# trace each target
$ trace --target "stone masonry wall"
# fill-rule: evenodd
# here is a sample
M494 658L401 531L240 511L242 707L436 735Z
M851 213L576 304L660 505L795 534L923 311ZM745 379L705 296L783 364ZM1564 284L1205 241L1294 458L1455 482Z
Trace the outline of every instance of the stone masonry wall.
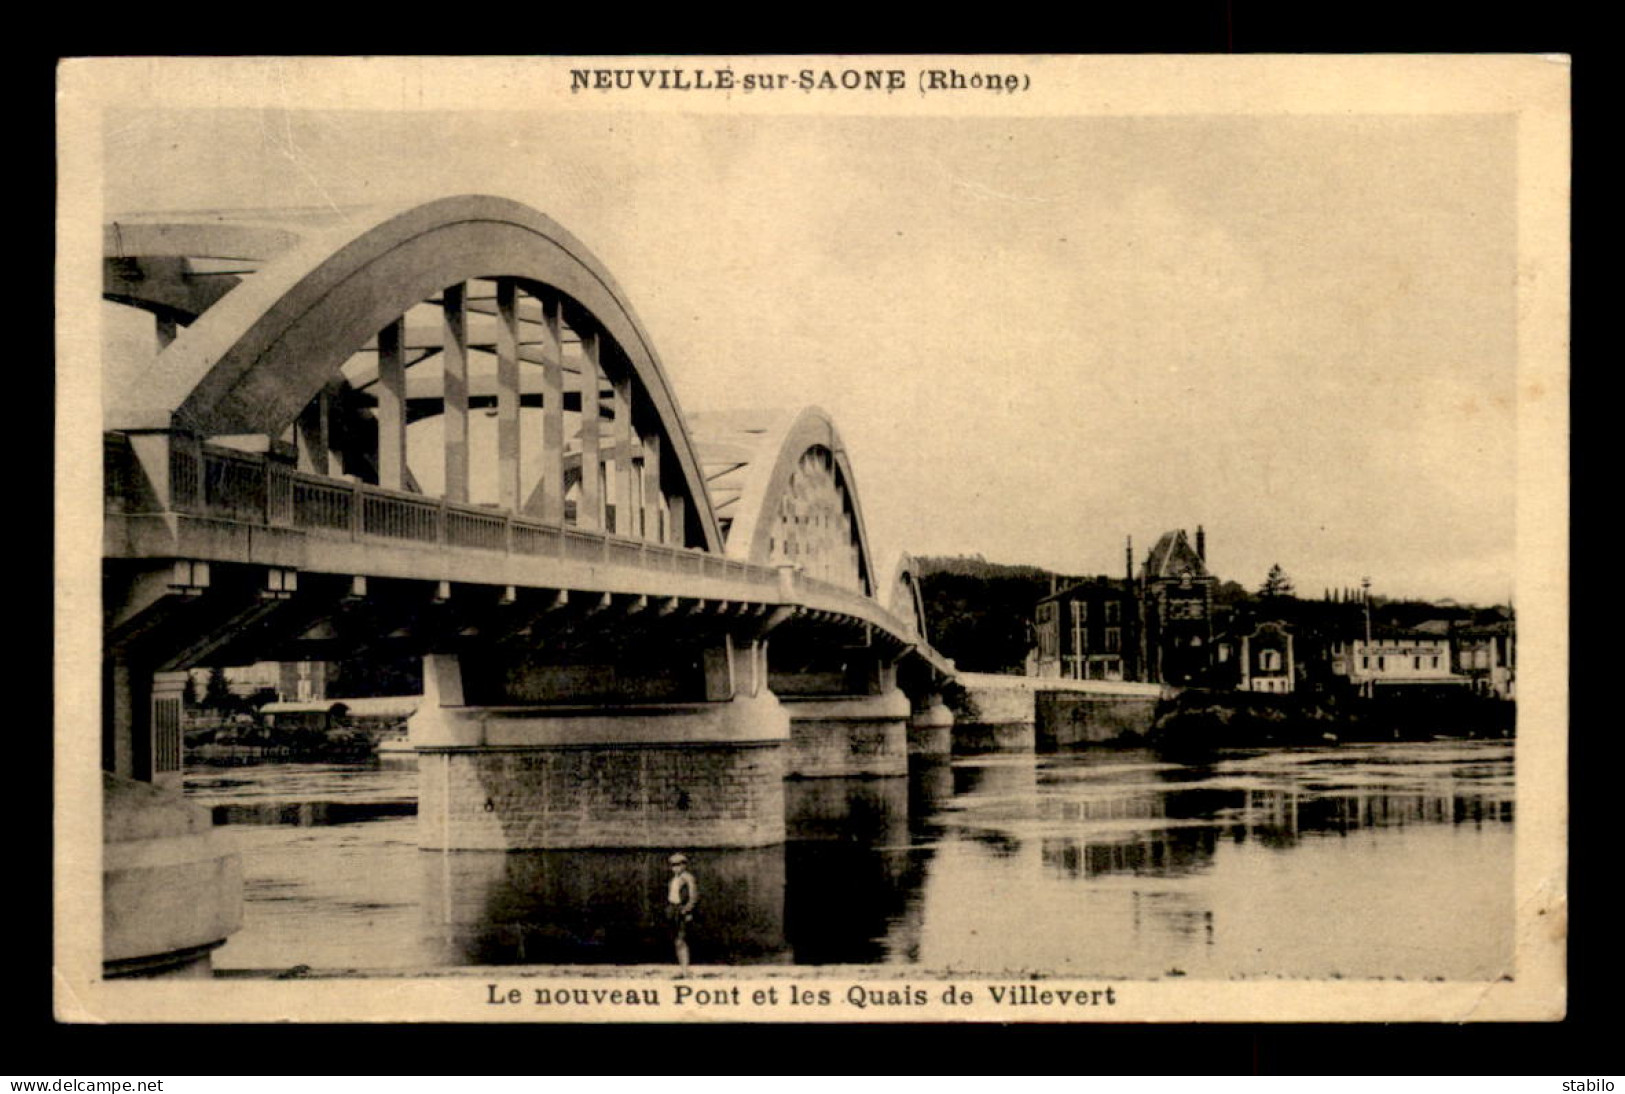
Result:
M766 846L784 840L784 745L783 744L649 745L453 750L420 751L420 845L427 848L502 849L622 847L671 848Z
M907 775L908 767L907 724L904 718L866 719L844 718L828 719L799 717L792 706L791 729L791 752L788 760L789 774L795 777L826 777Z
M976 721L957 721L952 728L952 748L955 753L1009 752L1033 752L1035 748L1035 724L1030 721L992 723Z
M1150 730L1157 703L1155 697L1121 697L1069 692L1039 692L1037 696L1037 731L1039 748L1062 748L1078 744L1111 741L1129 734L1145 735Z

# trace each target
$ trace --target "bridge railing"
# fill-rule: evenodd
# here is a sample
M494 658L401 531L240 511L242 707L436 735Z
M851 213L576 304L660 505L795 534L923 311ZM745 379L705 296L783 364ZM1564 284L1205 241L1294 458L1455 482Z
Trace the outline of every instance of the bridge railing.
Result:
M177 512L212 520L291 529L318 536L410 543L428 548L490 551L522 556L615 565L752 586L751 599L766 603L787 604L859 618L894 635L918 637L907 624L862 591L809 576L795 569L787 572L691 548L634 540L568 525L548 524L509 512L299 471L284 460L203 443L183 434L144 435L138 441L127 434L104 434L106 509L109 514ZM921 653L934 661L940 657L922 645Z
M372 538L632 567L659 572L742 581L767 588L777 585L777 571L697 549L630 539L603 532L538 521L484 506L454 502L296 470L283 460L199 442L182 434L167 434L168 498L155 497L126 436L108 433L104 442L108 512L177 512L211 519L291 529L352 539Z

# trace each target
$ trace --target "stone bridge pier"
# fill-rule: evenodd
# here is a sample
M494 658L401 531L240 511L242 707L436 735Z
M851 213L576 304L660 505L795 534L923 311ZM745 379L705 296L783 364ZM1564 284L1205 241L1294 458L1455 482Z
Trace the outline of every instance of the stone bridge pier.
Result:
M107 622L102 668L103 967L105 976L208 976L212 953L240 926L242 913L241 860L231 841L214 829L209 813L183 798L183 699L188 667L217 647L219 632L245 625L254 597L243 597L230 572L222 571L211 581L206 564L169 561L113 567L102 584Z
M954 715L947 705L941 690L925 692L912 698L912 708L909 721L907 741L909 756L938 759L951 756Z
M930 763L950 758L952 751L952 740L955 715L946 702L945 691L949 678L934 667L915 660L903 660L898 667L898 684L909 698L910 708L906 737L908 757L919 763ZM919 627L923 631L923 616Z
M769 676L770 686L788 712L791 731L786 773L795 778L905 776L908 769L907 729L911 711L910 701L898 685L897 648L873 635L867 628L820 627L816 625L788 627L773 643Z
M424 658L424 700L410 726L419 759L419 829L421 846L434 849L534 849L760 847L784 841L784 780L791 718L767 685L766 648L761 627L739 627L684 640L649 643L628 639L615 661L558 657L532 650L506 655L475 649L430 654Z

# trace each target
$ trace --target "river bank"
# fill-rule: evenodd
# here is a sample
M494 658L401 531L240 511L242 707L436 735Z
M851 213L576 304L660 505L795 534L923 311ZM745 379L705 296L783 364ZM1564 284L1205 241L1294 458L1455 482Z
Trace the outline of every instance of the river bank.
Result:
M1340 742L1419 741L1448 738L1483 739L1509 738L1515 735L1516 703L1468 694L1365 698L1332 694L1309 695L1187 689L1160 703L1145 742L1163 751L1234 747L1304 747Z

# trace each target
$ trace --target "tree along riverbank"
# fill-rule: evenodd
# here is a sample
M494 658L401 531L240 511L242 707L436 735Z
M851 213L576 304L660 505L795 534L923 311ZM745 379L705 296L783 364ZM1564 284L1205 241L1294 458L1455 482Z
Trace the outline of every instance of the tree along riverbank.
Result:
M366 761L375 755L378 743L386 734L348 726L329 729L284 729L255 725L212 727L190 730L186 734L185 759L190 764L238 765L248 763L279 762L340 763Z
M1320 745L1336 741L1426 740L1438 737L1505 738L1514 736L1516 703L1469 694L1397 696L1370 699L1332 694L1299 695L1187 689L1160 704L1145 742L1164 751L1202 750L1217 747L1264 747Z

